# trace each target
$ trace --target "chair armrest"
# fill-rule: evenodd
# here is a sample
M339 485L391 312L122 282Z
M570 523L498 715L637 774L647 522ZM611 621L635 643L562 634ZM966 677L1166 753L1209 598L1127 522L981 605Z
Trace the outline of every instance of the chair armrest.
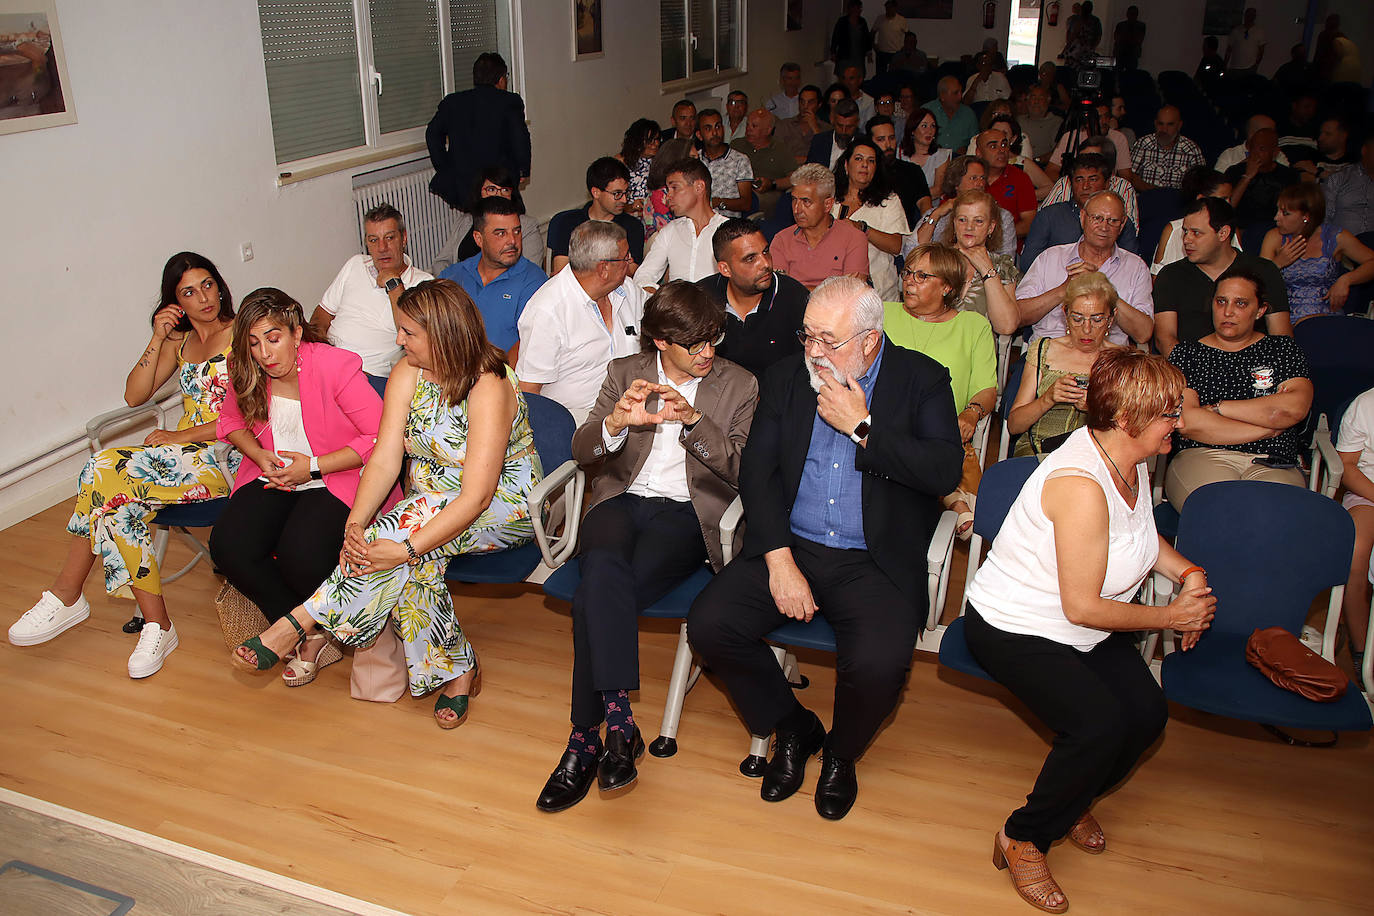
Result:
M587 477L574 460L568 460L551 472L531 490L527 502L534 525L535 540L545 564L555 570L570 558L576 549Z
M737 495L722 515L720 526L721 543L724 563L727 564L734 558L736 547L735 543L744 510L741 498Z
M133 424L137 420L152 416L164 421L166 412L175 406L179 406L180 398L179 387L174 376L168 380L146 403L137 406L117 408L92 418L86 423L86 436L92 451L98 451L104 448L103 440L108 432L114 429L121 429Z
M1318 485L1317 489L1329 498L1333 498L1341 485L1343 473L1343 463L1333 443L1328 429L1319 428L1314 438L1314 443L1324 462L1324 468L1320 475L1321 481L1313 480Z
M957 517L953 511L947 510L941 513L927 551L928 599L928 610L927 629L934 629L943 610L943 597L947 589L949 572L949 563L952 553Z

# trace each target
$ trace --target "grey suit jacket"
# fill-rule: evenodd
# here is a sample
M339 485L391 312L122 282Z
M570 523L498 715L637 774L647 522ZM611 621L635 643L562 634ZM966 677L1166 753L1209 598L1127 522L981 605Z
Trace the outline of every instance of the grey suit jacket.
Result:
M683 432L680 441L687 455L686 474L691 501L700 522L711 565L718 572L724 564L720 535L720 519L737 494L740 460L758 400L758 384L752 373L721 357L716 357L710 372L699 382L694 405L703 416L691 430ZM651 450L656 426L630 427L625 445L615 453L606 449L603 439L603 422L635 379L658 381L657 349L613 360L609 365L607 377L588 418L577 430L572 441L573 458L592 475L588 509L627 490L639 474ZM646 405L652 410L657 406L657 396Z

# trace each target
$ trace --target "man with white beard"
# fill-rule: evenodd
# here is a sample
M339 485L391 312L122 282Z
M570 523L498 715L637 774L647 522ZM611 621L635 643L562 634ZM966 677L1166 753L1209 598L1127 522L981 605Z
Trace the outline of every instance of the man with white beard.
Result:
M714 578L694 603L688 619L689 639L708 665L722 678L753 735L776 733L776 749L763 774L761 798L780 802L801 787L807 758L825 752L814 801L820 815L835 820L846 816L857 795L856 762L900 696L927 604L923 565L912 561L929 541L940 512L939 498L959 483L963 457L947 369L925 355L896 346L883 333L883 301L869 285L853 277L839 276L823 281L810 296L800 333L803 353L784 358L767 370L740 471L740 492L748 521L740 555ZM790 618L809 622L817 612L834 628L838 650L834 711L830 735L816 715L798 703L764 636Z

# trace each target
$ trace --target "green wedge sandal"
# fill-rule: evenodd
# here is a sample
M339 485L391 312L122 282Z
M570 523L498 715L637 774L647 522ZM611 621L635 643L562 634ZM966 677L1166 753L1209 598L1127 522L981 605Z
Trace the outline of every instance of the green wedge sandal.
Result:
M436 700L434 711L435 720L439 727L446 730L455 728L463 722L468 711L470 698L476 695L481 690L481 670L479 664L474 669L474 675L467 694L454 697L447 697L441 692ZM452 719L441 718L440 713L445 710L452 711L456 716Z
M235 666L250 672L260 672L269 670L281 661L281 657L263 645L260 638L261 634L250 638L241 643L239 648L249 648L254 652L256 664L250 662L240 656L237 650L231 655L231 660ZM306 638L306 633L303 627L296 621L292 615L288 614L285 618L297 632L298 638L295 645L300 645Z

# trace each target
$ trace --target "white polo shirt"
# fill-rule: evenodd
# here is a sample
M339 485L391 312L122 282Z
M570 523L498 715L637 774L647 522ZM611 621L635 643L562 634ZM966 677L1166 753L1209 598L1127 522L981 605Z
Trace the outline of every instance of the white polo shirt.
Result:
M609 294L612 316L609 328L603 320L598 307L582 287L568 264L530 297L518 322L520 344L516 374L523 381L542 385L540 393L562 403L580 424L594 405L612 359L639 352L640 325L646 294L627 277L624 283Z
M716 212L699 235L695 229L695 224L690 217L678 217L660 231L633 277L636 287L657 287L664 279L665 268L667 273L666 280L686 280L694 282L717 273L712 241L716 230L728 218Z
M349 259L321 297L320 306L334 316L328 332L329 343L357 354L362 358L364 372L372 376L388 377L393 366L403 355L403 350L396 345L396 330L392 314L392 303L386 291L377 285L377 273L370 255L359 254ZM431 274L414 267L408 255L403 255L405 269L400 277L406 289L433 278Z

